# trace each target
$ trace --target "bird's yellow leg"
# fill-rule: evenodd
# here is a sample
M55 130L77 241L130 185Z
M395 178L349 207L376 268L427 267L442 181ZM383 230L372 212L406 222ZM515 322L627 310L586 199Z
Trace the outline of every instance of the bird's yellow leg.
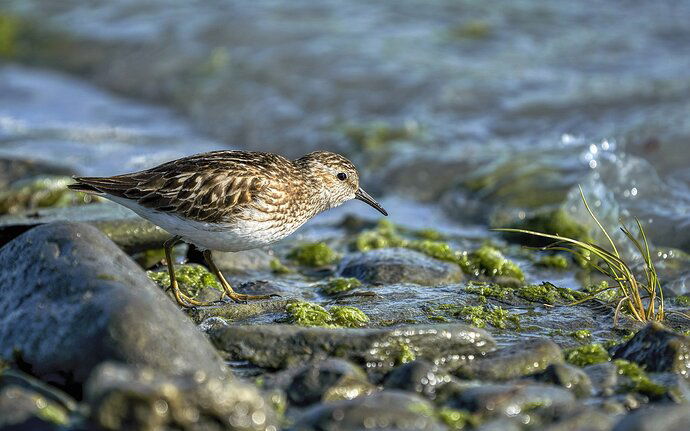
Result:
M175 298L178 304L183 307L188 308L195 306L208 305L201 302L188 297L188 296L181 292L178 285L174 271L174 264L171 253L172 249L180 240L180 236L174 236L165 242L164 245L166 263L171 283L169 289L172 289Z
M223 288L226 295L235 302L240 302L250 300L255 300L268 299L273 297L281 296L276 294L258 295L239 294L234 291L218 268L213 260L212 255L210 250L204 250L203 255L212 273L216 276Z

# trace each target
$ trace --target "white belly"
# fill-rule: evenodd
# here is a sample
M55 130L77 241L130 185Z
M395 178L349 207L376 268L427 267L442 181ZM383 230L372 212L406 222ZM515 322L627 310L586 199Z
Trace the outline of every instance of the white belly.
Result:
M130 200L106 195L107 198L130 209L142 217L150 221L173 235L178 235L186 242L191 243L202 249L222 251L239 251L262 247L281 240L296 230L301 224L289 226L266 222L256 222L240 220L231 224L218 224L186 220L172 214L156 211L142 206Z

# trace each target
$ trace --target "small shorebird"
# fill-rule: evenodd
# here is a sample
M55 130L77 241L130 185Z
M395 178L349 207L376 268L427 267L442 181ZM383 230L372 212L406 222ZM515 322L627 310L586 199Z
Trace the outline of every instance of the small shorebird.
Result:
M179 289L174 273L171 248L181 241L193 244L202 250L209 268L219 280L226 294L234 301L265 299L275 295L248 295L235 293L213 261L211 250L224 251L241 251L269 245L286 237L315 215L352 199L358 199L367 203L383 214L388 215L381 205L359 187L359 175L354 165L342 155L323 151L313 152L293 161L272 153L233 151L217 151L181 158L144 171L108 177L75 177L76 184L68 185L70 189L102 196L130 209L173 235L164 245L167 265L171 281L171 288L178 303L184 307L207 305L186 296Z

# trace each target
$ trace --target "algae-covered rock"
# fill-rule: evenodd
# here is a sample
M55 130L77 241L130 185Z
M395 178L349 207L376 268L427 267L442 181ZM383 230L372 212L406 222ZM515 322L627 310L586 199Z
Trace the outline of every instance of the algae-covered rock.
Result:
M0 191L0 214L16 214L24 211L50 207L63 207L87 204L97 201L97 197L68 189L67 185L75 182L70 177L58 176L44 176L15 182L6 188Z
M321 267L335 263L339 259L339 255L325 243L321 242L310 243L299 245L292 249L288 255L289 258L294 260L300 265L312 267Z
M515 263L508 259L496 248L488 245L483 245L471 254L471 259L479 268L482 273L491 276L503 276L512 277L520 280L524 280L524 275L519 267Z
M352 290L362 285L362 284L357 278L351 277L345 278L340 277L329 280L326 284L321 286L321 291L328 295L334 295Z
M677 373L686 378L690 378L690 337L678 334L667 329L660 324L655 322L647 325L628 341L614 350L613 359L624 359L644 366L646 371L660 372L667 371Z
M590 233L589 228L576 220L563 208L537 213L513 224L498 227L524 229L544 233L558 235L574 239L581 241L588 242L592 240ZM522 244L537 247L545 246L554 242L551 239L516 233L504 233L503 235L509 240L518 242Z
M318 326L332 328L354 328L363 326L370 320L365 313L355 307L347 306L332 306L327 310L320 305L303 301L294 301L286 304L285 309L289 316L290 322L301 326Z
M198 298L204 289L211 289L215 291L215 300L223 290L220 284L216 278L206 267L196 264L179 264L174 266L175 276L181 291L188 296L192 298ZM156 271L146 271L149 278L159 285L162 289L167 290L170 286L170 277L167 269Z
M437 421L434 407L428 401L413 394L396 391L385 391L356 399L317 405L307 410L296 421L294 428L300 430L352 430L375 429L398 430L442 430L446 428Z
M228 359L249 361L255 365L274 369L281 369L313 359L324 358L331 356L348 359L365 367L370 372L383 373L403 362L402 358L407 352L419 359L444 362L467 361L493 350L495 343L492 337L485 331L462 324L439 324L373 329L334 329L315 327L301 327L293 325L263 325L220 327L208 331L212 342Z
M94 423L106 430L138 429L190 429L275 430L277 425L274 413L255 387L228 377L223 379L198 372L182 376L171 376L149 368L139 368L113 363L104 363L95 370L87 382L85 398L91 408L90 416Z
M553 341L543 338L535 338L526 340L490 353L476 360L452 369L452 373L463 378L489 380L506 380L529 375L545 370L549 365L563 363L563 354L560 348Z
M0 250L0 324L0 357L10 360L16 359L30 368L33 375L79 394L82 384L94 368L103 361L110 360L149 366L161 371L175 374L202 371L209 375L223 375L223 363L209 342L177 307L146 275L144 271L112 242L94 227L76 223L56 223L37 227L16 238Z
M518 314L511 313L499 306L479 305L474 306L470 305L464 305L442 304L434 308L442 313L464 320L479 328L484 328L489 325L495 328L502 329L510 328L520 330L520 319Z
M549 365L544 371L531 376L534 379L546 383L552 383L570 390L579 398L585 398L593 395L593 390L592 383L588 375L581 369L567 364L557 363Z
M462 270L456 265L436 260L416 251L400 248L389 248L348 255L341 263L338 269L339 275L343 277L354 277L364 282L376 284L411 283L423 285L435 285L445 283L457 282L463 278Z
M41 161L22 159L4 158L0 158L0 189L6 190L9 185L20 180L26 180L40 176L44 176L54 178L61 177L66 178L76 174L73 170L67 167L49 164Z
M582 367L593 364L609 361L611 358L607 350L600 344L596 343L580 346L566 350L565 355L566 362Z

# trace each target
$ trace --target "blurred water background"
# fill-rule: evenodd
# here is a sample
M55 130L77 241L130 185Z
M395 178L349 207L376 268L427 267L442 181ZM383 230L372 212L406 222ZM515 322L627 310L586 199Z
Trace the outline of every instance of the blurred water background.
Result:
M615 231L620 218L640 217L661 257L668 256L667 246L690 252L690 1L562 1L331 1L111 0L106 2L1 0L0 9L0 156L43 160L87 174L114 174L134 170L187 154L223 148L275 151L294 158L317 148L348 154L364 172L365 187L382 198L394 221L488 235L488 229L547 209L560 208L587 222L576 187L579 183L607 227ZM686 291L687 269L680 270L668 281L679 291ZM367 209L351 203L342 210L372 217ZM679 250L670 255L690 262Z

